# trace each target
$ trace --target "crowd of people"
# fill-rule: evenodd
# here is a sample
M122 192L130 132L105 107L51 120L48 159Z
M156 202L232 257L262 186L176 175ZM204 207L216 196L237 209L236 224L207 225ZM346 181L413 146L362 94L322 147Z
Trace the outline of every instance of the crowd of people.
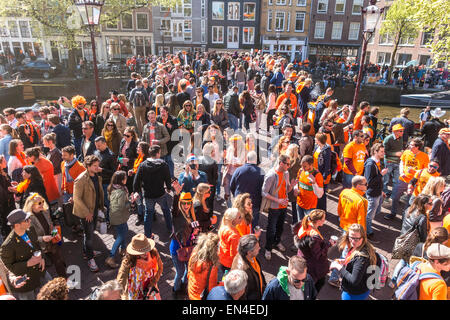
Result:
M42 106L38 121L31 109L23 113L7 107L0 118L0 201L1 237L0 292L2 299L66 299L75 283L68 281L63 242L66 232L80 237L83 258L91 272L100 271L96 260L103 253L94 249L94 233L115 232L115 241L105 261L106 267L117 270L117 278L96 289L91 299L160 300L159 281L164 270L175 268L172 291L175 300L186 294L192 300L315 300L326 282L342 290L342 300L365 300L374 288L370 286L371 268L377 266L381 271L377 283L386 282L389 261L373 247L383 239L383 231L375 231L372 223L385 201L392 208L385 221L402 218L402 230L393 247L399 262L389 285L400 290L407 284L404 274L424 271L432 276L420 280L420 294L415 298L446 300L448 295L450 256L448 233L450 226L448 177L450 173L450 127L439 120L446 113L439 109L427 110L421 115L423 139L417 137L407 107L391 120L389 135L382 141L377 136L378 108L363 100L356 109L348 105L339 106L330 87L322 94L318 93L308 72L295 70L293 65L276 56L258 53L198 55L191 60L182 53L156 58L146 76L133 72L123 94L113 89L105 102L88 101L80 94L71 98L71 114L65 118L59 105ZM341 236L325 239L320 230L326 221L328 189L331 184L342 186L337 209ZM155 243L154 225L156 203L161 209L169 242L167 253L171 255L172 265L164 264ZM258 255L264 244L264 260L270 261L274 250L283 253L293 250L287 266L280 266L277 277L267 282ZM128 242L130 214L137 214L137 225L143 225L144 232L137 234ZM338 246L342 256L331 263L327 252L331 246ZM281 236L291 231L295 246L287 249ZM222 214L214 207L219 200L228 208ZM292 215L291 230L284 229L288 212ZM55 267L57 278L51 279L48 262ZM267 215L267 224L261 225L260 214ZM403 210L400 199L403 195L407 198Z

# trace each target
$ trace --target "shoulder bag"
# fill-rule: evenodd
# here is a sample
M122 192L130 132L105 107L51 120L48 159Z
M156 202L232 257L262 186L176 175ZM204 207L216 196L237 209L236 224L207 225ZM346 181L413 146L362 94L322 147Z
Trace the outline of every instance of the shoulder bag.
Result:
M209 285L210 277L213 266L213 264L212 263L209 269L208 274L206 279L207 279L206 287L205 288L200 295L201 300L207 300L207 297L209 293Z
M393 249L392 254L392 259L402 259L408 261L420 240L419 237L419 232L417 227L420 222L424 217L419 217L411 228L408 232L396 238Z
M263 197L261 204L261 206L260 211L265 213L269 213L268 212L271 207L271 203L273 202L266 197ZM277 195L281 187L281 182L280 185L280 186L277 187L275 191L275 195ZM277 177L277 183L278 181L278 175ZM269 194L272 195L273 197L273 194Z

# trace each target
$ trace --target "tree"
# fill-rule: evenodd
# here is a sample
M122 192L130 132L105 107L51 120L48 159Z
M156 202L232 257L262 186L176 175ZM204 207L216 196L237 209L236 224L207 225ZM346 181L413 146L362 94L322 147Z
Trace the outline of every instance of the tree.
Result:
M394 48L392 54L389 69L388 80L389 82L392 72L392 70L396 63L396 59L395 59L398 49L400 43L406 39L417 37L419 28L414 15L414 7L410 1L399 0L395 0L387 11L385 19L382 23L380 32L380 36L392 37Z
M427 46L430 48L433 55L433 65L436 65L439 61L450 62L450 1L446 0L408 0L412 5L415 19L418 21L418 26L425 32L435 31L435 35Z
M48 37L61 37L61 43L68 49L69 57L69 63L68 68L69 74L73 74L76 64L74 50L78 47L78 43L74 38L79 35L85 35L86 31L82 26L80 17L73 0L1 0L2 4L0 7L0 17L27 17L39 23L42 28L39 33L42 40ZM163 5L171 7L182 0L106 0L100 21L102 24L107 23L117 23L121 15L132 11L139 8L155 5Z

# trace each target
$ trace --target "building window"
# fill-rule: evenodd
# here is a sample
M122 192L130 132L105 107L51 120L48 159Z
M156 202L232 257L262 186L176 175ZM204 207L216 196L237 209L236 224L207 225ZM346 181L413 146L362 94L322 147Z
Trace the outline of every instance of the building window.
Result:
M212 29L212 43L224 43L224 27L222 26L213 26Z
M239 20L240 18L240 3L236 2L231 2L229 3L228 4L228 14L227 19L230 20Z
M284 31L285 21L285 12L276 12L275 23L275 30L278 31Z
M206 20L201 20L201 42L204 43L206 42Z
M201 0L201 16L203 19L206 15L206 0Z
M379 44L388 45L392 45L393 43L393 41L392 36L391 36L387 33L385 34L380 34L379 39Z
M8 27L10 35L10 37L15 38L16 38L20 37L19 32L18 25L17 27L17 22L12 20L9 20L8 23Z
M243 43L246 44L254 44L254 38L255 28L253 27L244 27L243 30Z
M255 21L256 15L256 3L250 2L252 3L244 3L244 7L243 13L244 21Z
M172 41L184 41L183 28L184 21L182 20L172 20Z
M171 35L171 23L170 19L161 19L161 27L160 27L162 32L165 37L170 37Z
M31 34L33 38L39 38L41 35L41 31L40 24L36 21L30 21Z
M353 23L350 23L349 31L349 35L348 39L351 40L358 40L359 36L360 27L360 23L356 22L351 22Z
M306 6L306 2L307 4L306 0L297 0L297 6Z
M237 47L239 44L239 27L228 27L227 32L228 43L230 44L231 43L235 44Z
M352 13L354 15L361 15L361 11L363 4L363 0L353 0Z
M267 31L271 31L272 30L273 18L273 14L272 10L270 10L268 11L267 22Z
M324 21L316 21L315 29L314 38L318 39L322 39L324 38L326 26L326 22Z
M192 17L192 0L183 0L183 7L184 17Z
M276 4L279 5L286 5L286 0L276 0Z
M290 18L291 14L292 13L288 12L287 19L287 24L286 22L287 28L287 30L285 31L290 32Z
M160 6L160 12L170 12L170 7L168 6Z
M121 17L121 21L122 29L127 30L133 29L133 21L132 14L130 13L123 13Z
M389 52L378 52L377 55L377 64L384 65L384 64L388 64L389 66L391 59L391 53Z
M117 20L113 22L108 21L106 24L106 29L107 29L110 30L108 29L117 30L118 28L118 22Z
M320 13L326 13L328 8L328 0L319 0L318 3L317 12Z
M212 4L212 19L215 20L224 20L224 2L220 1L213 1Z
M422 37L421 46L425 46L431 43L433 39L434 35L434 30L426 32L423 32Z
M406 46L413 46L415 41L415 38L413 37L401 37L399 43L399 45Z
M304 32L305 12L296 12L295 30L295 32Z
M146 13L137 13L136 16L136 20L137 20L136 24L137 26L137 30L147 30L149 29L148 20L148 14Z
M184 35L184 41L192 41L192 20L185 20L184 23L184 27L183 31Z
M19 21L19 26L22 39L23 38L30 38L31 36L30 30L29 27L28 21Z
M419 65L427 65L428 67L430 60L430 55L419 55Z
M345 10L345 0L336 0L335 9L335 13L338 14L344 14Z
M343 22L338 21L336 22L337 21L333 22L332 30L332 34L331 39L338 40L340 40L342 36L342 34Z
M396 62L400 65L404 65L410 61L412 60L412 54L405 54L401 53L403 54L398 54L398 60L397 58L398 62Z
M108 60L119 59L121 58L119 36L106 36L106 42L107 54Z
M273 0L269 0L268 3L268 5L273 5Z

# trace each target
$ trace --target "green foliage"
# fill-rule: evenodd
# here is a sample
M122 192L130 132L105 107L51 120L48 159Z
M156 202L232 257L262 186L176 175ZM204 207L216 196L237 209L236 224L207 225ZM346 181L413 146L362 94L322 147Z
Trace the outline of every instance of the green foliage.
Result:
M394 43L398 43L400 40L400 38L416 38L418 34L419 30L418 26L418 22L414 15L414 7L408 1L400 0L395 0L388 10L385 19L382 23L380 33L382 35L388 34L394 39Z
M407 0L413 7L414 16L417 21L420 28L424 31L430 31L435 30L435 35L432 41L428 45L428 46L433 54L433 59L435 66L438 61L450 62L450 0Z

